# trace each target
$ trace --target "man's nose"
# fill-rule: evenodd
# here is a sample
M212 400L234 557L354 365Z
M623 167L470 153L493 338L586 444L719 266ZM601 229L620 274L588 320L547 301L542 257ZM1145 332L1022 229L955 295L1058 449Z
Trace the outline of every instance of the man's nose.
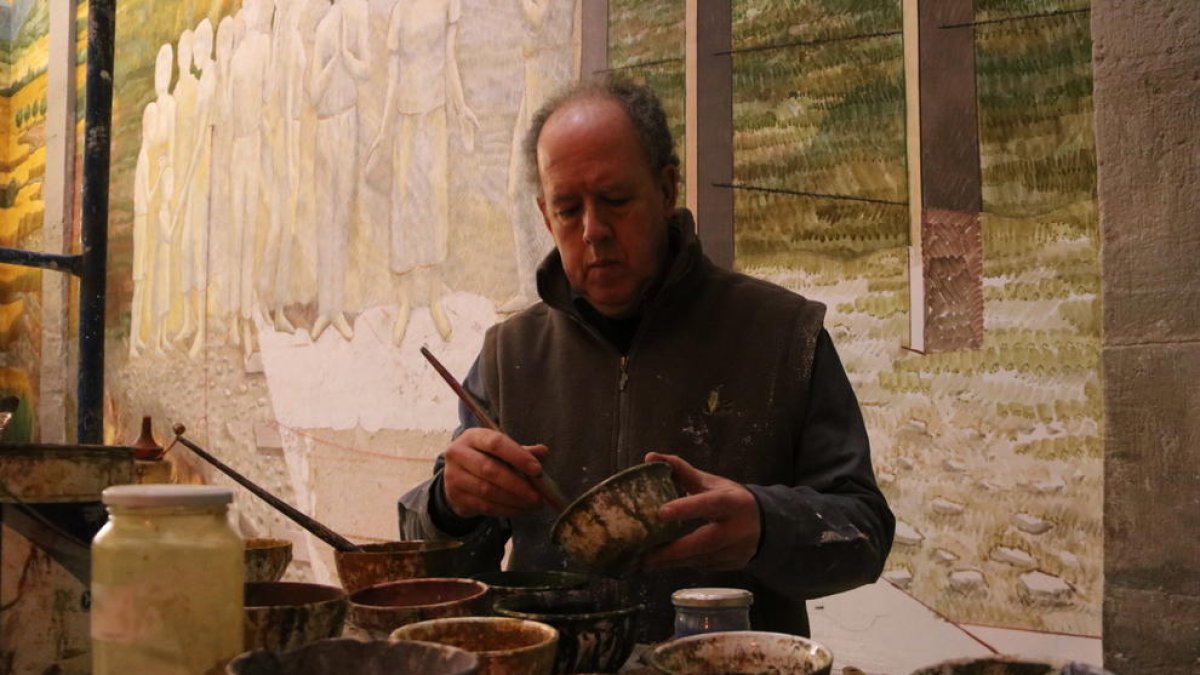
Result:
M612 237L612 231L605 219L600 213L598 209L590 204L584 207L583 218L583 236L584 242L590 245L595 245Z

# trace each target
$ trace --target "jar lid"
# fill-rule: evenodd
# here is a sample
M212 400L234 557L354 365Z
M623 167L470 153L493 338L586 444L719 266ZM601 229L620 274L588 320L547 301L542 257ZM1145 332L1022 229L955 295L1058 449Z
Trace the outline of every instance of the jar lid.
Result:
M749 590L734 588L689 588L675 591L672 595L672 603L678 607L749 607L753 601L753 595Z
M107 505L138 507L200 507L226 505L232 501L233 493L231 489L222 487L201 485L172 485L155 484L151 485L123 485L108 487L101 492L102 502Z

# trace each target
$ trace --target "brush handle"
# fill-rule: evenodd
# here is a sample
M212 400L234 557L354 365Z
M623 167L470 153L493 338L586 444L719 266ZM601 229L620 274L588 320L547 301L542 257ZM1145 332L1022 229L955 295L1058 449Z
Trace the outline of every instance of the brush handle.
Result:
M419 350L480 423L492 430L503 433L501 427L487 415L471 394L461 385L426 347L422 346ZM493 459L507 466L526 478L531 485L551 507L560 513L566 508L567 502L560 488L544 471L536 476L530 476L521 472L500 457L492 455Z
M182 424L176 424L173 428L176 435L176 441L188 448L219 470L266 502L302 527L340 552L362 552L361 547L333 531L243 476L182 435L186 429Z

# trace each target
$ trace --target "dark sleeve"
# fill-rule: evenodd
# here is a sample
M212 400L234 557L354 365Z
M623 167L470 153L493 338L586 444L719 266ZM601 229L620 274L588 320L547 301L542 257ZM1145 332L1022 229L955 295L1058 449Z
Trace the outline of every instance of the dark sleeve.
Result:
M877 580L891 547L896 521L875 481L866 430L856 396L828 333L822 328L817 339L813 363L809 401L793 456L797 475L796 485L747 485L759 503L763 526L758 552L747 567L747 571L781 594L797 598L812 598L843 591Z
M435 461L432 478L418 485L402 496L399 501L400 534L403 539L460 538L490 542L487 546L492 546L498 538L501 550L509 529L505 521L480 517L464 519L455 514L447 502L442 484L443 455L439 455ZM485 411L490 407L485 393L480 368L480 358L477 356L463 384ZM459 402L459 425L452 436L456 438L469 428L482 426L465 404ZM486 531L489 536L481 536Z

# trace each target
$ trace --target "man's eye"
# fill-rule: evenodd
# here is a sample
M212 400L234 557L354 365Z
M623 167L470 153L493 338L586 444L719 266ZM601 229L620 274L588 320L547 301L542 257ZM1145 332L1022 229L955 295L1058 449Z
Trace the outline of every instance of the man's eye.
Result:
M631 200L627 197L619 196L617 197L609 197L605 198L605 202L612 206L622 206L628 203Z
M577 216L579 212L579 207L566 207L568 208L563 208L556 211L556 215L561 219L570 219Z

